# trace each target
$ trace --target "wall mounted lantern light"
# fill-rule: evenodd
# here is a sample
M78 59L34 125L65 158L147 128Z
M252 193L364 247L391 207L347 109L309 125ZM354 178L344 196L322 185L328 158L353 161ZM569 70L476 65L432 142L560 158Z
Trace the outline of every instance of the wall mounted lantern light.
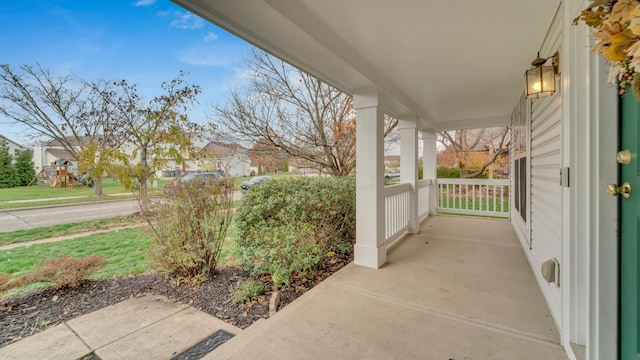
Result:
M555 75L559 73L559 53L557 52L553 55L547 58L541 58L539 52L538 53L537 57L531 64L533 67L525 72L526 88L526 98L531 99L536 99L554 94L556 85ZM552 65L544 65L550 59L552 59Z

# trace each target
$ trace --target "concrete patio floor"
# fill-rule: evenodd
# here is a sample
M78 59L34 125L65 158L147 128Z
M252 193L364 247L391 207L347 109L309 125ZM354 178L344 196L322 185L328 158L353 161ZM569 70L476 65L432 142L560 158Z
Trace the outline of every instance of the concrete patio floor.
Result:
M387 264L378 271L351 264L340 271L269 319L256 323L208 355L205 359L420 359L568 359L559 343L559 335L511 224L507 221L445 216L430 217L422 224L420 233L406 238L389 251Z

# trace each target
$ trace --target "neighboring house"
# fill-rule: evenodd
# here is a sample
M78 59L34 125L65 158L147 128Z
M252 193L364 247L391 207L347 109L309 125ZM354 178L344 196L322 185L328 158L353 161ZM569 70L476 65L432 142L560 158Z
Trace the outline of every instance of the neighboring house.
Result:
M250 172L251 160L247 154L247 150L236 144L230 144L211 141L203 149L203 156L196 161L200 169L210 171L222 171L225 175L234 177L245 176L249 176Z
M399 167L400 165L400 155L385 155L384 158L385 169L388 170L394 169Z
M301 159L297 159L293 158L295 159L291 159L288 165L289 169L289 172L304 175L319 175L321 171L311 166L314 165L305 160Z
M0 135L0 140L5 140L9 148L9 154L13 157L13 161L15 164L15 159L20 151L25 149L26 148L17 143L2 135Z
M385 211L383 116L387 114L400 119L401 181L413 200L407 203L408 232L418 232L418 204L427 203L427 214L435 215L436 131L513 125L511 180L511 221L559 332L561 343L569 359L636 359L640 351L640 261L638 219L640 215L638 167L638 103L631 94L621 101L614 86L607 84L608 65L589 49L593 44L588 26L572 22L590 2L582 0L491 1L452 2L428 0L373 1L365 6L358 0L327 1L305 0L287 1L215 2L204 0L173 0L185 8L352 95L357 118L356 237L354 264L377 269L385 265L390 241L385 232L385 221L390 213ZM551 65L554 52L559 54L555 78L556 92L550 96L526 99L524 74L538 53ZM425 179L431 179L427 192L419 191L417 182L418 132L422 132ZM416 274L416 281L423 281L430 274ZM630 151L621 153L617 163L615 154L627 147ZM482 320L468 319L483 328ZM517 335L535 339L534 335L524 333ZM419 261L408 254L405 261ZM628 181L629 187L616 186Z
M34 147L33 152L33 157L34 167L37 173L38 172L45 167L50 167L55 161L60 160L66 160L70 161L73 165L77 166L78 162L76 158L67 150L62 148L54 147L49 147L44 144L41 144Z
M33 149L33 162L36 173L40 172L43 168L52 166L52 164L58 160L69 160L74 166L78 166L78 161L75 156L66 149L56 140L49 140L49 141L38 143Z
M62 146L58 140L52 140L43 142L34 147L33 161L37 173L45 167L50 167L56 160L69 160L77 170L78 162L75 156ZM206 159L196 159L196 156L185 153L182 155L187 159L184 165L178 164L172 159L167 160L164 170L157 171L157 176L161 177L170 177L179 176L184 173L197 172L201 170ZM119 147L124 150L130 157L134 152L136 148L131 142L126 142ZM139 156L140 152L138 152L138 158L130 160L132 164L136 164L140 161ZM196 147L203 147L205 144L196 141ZM82 136L79 141L85 140ZM74 149L79 150L78 145ZM74 138L73 142L77 141Z

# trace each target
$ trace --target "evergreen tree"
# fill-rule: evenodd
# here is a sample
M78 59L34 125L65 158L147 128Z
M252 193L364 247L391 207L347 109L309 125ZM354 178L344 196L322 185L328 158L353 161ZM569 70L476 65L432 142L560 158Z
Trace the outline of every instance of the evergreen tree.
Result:
M8 188L15 187L17 184L14 165L12 163L12 157L9 151L8 143L4 139L0 139L0 188Z
M28 149L17 152L15 167L17 183L18 186L26 186L32 181L35 176L35 171L32 160L33 154L31 150Z

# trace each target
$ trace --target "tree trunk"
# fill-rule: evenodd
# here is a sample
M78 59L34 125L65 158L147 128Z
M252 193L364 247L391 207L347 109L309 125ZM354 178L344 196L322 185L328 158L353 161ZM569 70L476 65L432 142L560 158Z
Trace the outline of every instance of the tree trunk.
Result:
M140 202L141 209L143 213L147 213L149 208L148 201L148 195L147 182L148 176L147 153L147 148L143 146L141 153L141 174L139 179L140 183L139 204Z
M94 182L94 196L102 196L103 194L102 182L102 178L100 177L95 177L93 178Z

